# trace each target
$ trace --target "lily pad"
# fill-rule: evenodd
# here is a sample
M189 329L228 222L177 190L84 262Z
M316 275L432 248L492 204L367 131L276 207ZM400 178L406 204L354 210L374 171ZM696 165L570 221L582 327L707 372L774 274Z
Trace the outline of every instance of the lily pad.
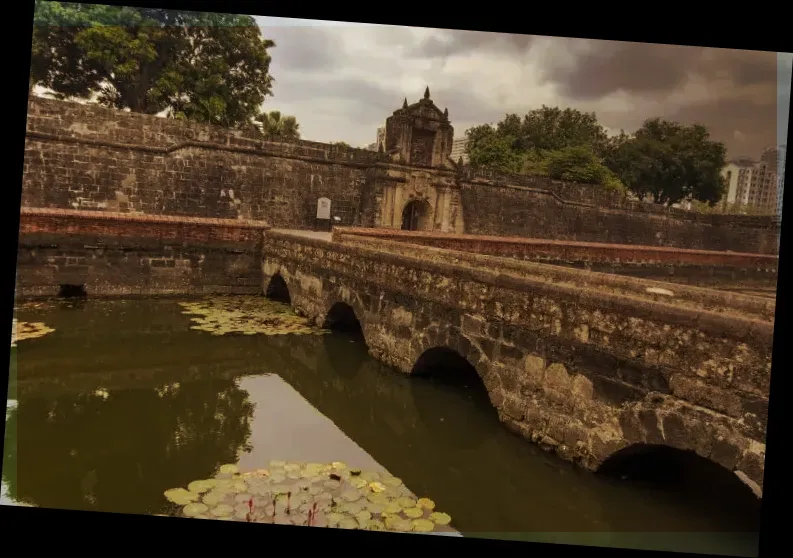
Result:
M184 514L189 517L193 517L205 513L209 509L207 505L200 503L191 503L184 506L183 511Z
M420 498L417 502L417 507L422 508L428 510L434 510L435 506L436 506L435 502L430 499L426 498Z
M230 505L224 504L220 504L212 508L210 513L215 516L218 517L230 516L234 512L234 508Z
M403 513L408 517L413 519L422 517L424 514L424 510L417 507L403 509Z
M418 532L431 532L435 530L435 525L432 521L425 519L414 519L412 523L412 530Z
M354 502L360 499L361 495L359 491L353 490L347 490L341 495L344 500L351 502Z
M385 510L385 505L371 502L369 502L366 506L367 509L373 514L382 514Z
M343 514L335 512L331 512L326 515L329 524L337 524L346 517Z
M385 531L385 526L383 522L374 519L370 519L366 524L365 529L373 531Z
M342 519L338 522L339 528L346 529L358 529L360 525L355 519L346 517Z
M188 486L188 491L201 494L206 492L213 488L218 482L214 479L208 479L206 480L199 480L191 482Z
M397 516L391 516L385 521L385 525L387 529L394 531L403 532L408 532L412 531L413 527L413 523L409 520L400 518Z
M177 488L165 491L164 495L168 500L177 505L184 506L198 499L198 494L189 491L182 488Z
M358 489L361 489L367 486L367 482L359 477L356 477L352 476L354 477L350 479L349 483L354 487Z
M221 474L235 474L239 472L239 469L237 465L231 464L226 464L221 466L220 465L219 472Z
M376 482L371 482L368 486L371 491L377 493L381 493L386 491L386 487L384 484L374 481Z
M372 518L372 513L367 510L362 510L355 514L355 518L359 521L359 523L363 524Z
M402 497L397 499L397 503L403 508L412 508L416 506L417 502L415 499L408 497Z
M202 501L207 505L211 507L219 504L223 499L223 495L216 492L209 492L203 496Z
M439 525L448 525L451 521L451 516L445 513L441 512L434 512L429 515L429 520L430 520Z
M370 502L384 504L388 502L388 498L385 494L381 493L373 492L369 492L366 497Z

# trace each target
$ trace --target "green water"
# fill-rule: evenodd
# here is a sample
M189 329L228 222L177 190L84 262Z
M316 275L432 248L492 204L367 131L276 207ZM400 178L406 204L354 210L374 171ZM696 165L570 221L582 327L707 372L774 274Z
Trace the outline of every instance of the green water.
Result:
M56 331L40 339L24 340L12 352L9 398L16 406L7 412L6 447L3 466L4 500L42 507L155 514L164 510L163 491L213 474L221 463L238 463L245 468L264 467L269 459L341 461L380 465L401 478L414 493L432 498L465 535L650 548L753 556L757 553L758 506L724 485L699 489L700 482L663 485L605 478L576 468L513 435L502 426L477 381L451 383L402 376L372 359L359 339L345 335L235 336L217 337L189 330L189 319L174 300L88 301L20 312L17 319L44 322Z

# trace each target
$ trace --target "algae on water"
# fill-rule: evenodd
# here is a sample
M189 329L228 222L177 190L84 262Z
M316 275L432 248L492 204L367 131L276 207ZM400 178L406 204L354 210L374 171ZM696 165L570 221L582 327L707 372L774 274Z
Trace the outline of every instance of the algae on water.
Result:
M379 530L414 532L453 531L448 525L452 518L447 514L435 511L435 502L428 498L416 498L399 479L388 474L348 469L344 463L295 463L273 460L267 469L243 472L235 465L223 465L215 478L191 481L187 489L177 488L166 491L164 497L175 505L173 513L193 518L330 527L346 529Z
M16 347L18 341L37 338L41 337L55 331L54 329L49 327L41 322L21 322L14 318L12 320L11 347Z
M179 303L184 310L183 314L192 316L192 330L204 332L217 336L232 334L251 335L323 334L328 331L314 328L307 319L297 315L287 305L256 296L238 296L221 296L208 298L197 301Z

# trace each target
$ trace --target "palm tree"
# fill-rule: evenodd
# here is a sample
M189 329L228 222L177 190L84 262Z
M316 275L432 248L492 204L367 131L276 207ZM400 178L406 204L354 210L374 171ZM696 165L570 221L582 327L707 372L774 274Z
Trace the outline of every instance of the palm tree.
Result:
M260 124L261 130L266 138L276 141L296 141L300 139L299 124L294 116L283 116L280 111L271 111L268 113L261 113L255 120Z

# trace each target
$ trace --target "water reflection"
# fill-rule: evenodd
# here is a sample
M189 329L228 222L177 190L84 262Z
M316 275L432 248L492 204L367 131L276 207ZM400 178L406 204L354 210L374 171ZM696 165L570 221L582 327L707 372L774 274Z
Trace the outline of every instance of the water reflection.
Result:
M249 420L254 410L245 393L231 380L208 380L200 382L167 385L157 389L149 388L69 394L63 394L55 398L28 396L10 414L6 429L16 433L16 451L5 451L3 473L12 499L45 507L135 513L156 513L161 509L163 491L182 482L185 476L195 479L212 475L218 462L235 462L239 450L245 447L250 435ZM15 479L7 471L17 471Z
M755 513L724 512L736 503L716 498L696 503L686 493L665 492L595 476L545 453L513 435L500 424L481 387L471 376L461 386L436 378L406 378L369 358L364 342L355 333L329 336L251 336L213 337L188 330L189 322L175 303L166 301L90 302L64 310L56 307L34 316L57 330L48 336L20 344L16 392L19 404L10 422L18 436L17 452L4 456L20 477L8 485L13 495L41 506L155 513L162 506L162 491L210 475L222 463L239 461L246 468L258 467L270 459L318 460L371 459L402 479L414 492L428 495L453 516L455 526L465 533L579 543L632 544L646 532L656 532L659 547L748 555L756 554Z

